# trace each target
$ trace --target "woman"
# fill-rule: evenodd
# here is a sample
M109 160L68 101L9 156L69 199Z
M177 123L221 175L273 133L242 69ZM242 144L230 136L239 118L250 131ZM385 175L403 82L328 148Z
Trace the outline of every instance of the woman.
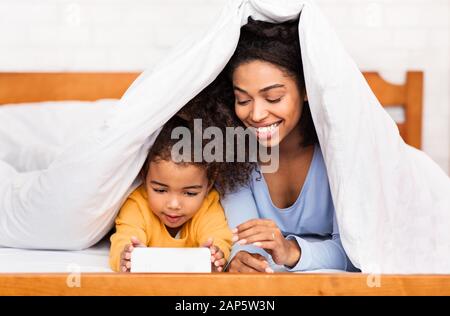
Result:
M334 269L347 270L352 268L340 241L326 170L308 105L298 37L298 21L286 22L282 24L274 24L251 20L242 28L238 46L226 69L232 84L235 102L231 106L239 123L254 130L259 143L264 146L279 150L279 169L272 173L261 173L261 162L252 175L249 186L242 188L237 192L227 196L222 200L230 227L234 229L234 247L231 261L228 268L229 272L269 272L283 268L289 271L297 271L323 269Z

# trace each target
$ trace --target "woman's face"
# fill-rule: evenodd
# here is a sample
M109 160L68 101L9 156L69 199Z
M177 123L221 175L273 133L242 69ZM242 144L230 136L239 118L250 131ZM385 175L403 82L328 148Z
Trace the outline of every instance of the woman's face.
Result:
M252 127L259 141L263 146L270 147L278 145L297 127L302 111L304 97L299 90L296 80L276 65L263 61L257 60L242 64L236 68L233 74L233 85L235 97L235 112L238 117L246 127Z

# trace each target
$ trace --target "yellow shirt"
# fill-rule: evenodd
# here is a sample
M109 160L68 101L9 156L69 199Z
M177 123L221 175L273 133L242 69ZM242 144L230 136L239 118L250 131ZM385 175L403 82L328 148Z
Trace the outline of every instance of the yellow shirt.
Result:
M224 212L219 200L219 195L216 190L212 190L205 198L202 205L192 218L183 225L180 231L180 238L176 239L171 236L167 230L164 224L149 208L147 198L147 192L142 185L130 195L122 207L116 220L116 232L111 236L110 265L113 270L119 271L120 265L120 255L126 245L131 243L130 238L133 236L137 237L141 242L149 247L198 247L205 243L211 236L214 240L214 245L218 246L224 253L226 260L230 253L232 235L225 218Z

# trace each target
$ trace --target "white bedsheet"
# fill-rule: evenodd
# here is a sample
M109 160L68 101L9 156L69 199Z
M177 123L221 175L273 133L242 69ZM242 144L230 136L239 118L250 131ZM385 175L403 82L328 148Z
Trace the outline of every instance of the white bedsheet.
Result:
M59 272L64 273L91 272L112 272L109 266L109 240L105 238L97 244L85 250L79 251L58 251L30 250L11 248L0 248L0 273L55 273Z

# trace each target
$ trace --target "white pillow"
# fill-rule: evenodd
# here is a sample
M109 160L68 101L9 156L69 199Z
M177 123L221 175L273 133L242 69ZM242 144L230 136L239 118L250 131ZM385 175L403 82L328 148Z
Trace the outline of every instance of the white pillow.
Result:
M17 104L0 106L0 160L9 164L19 172L23 172L46 169L53 160L64 147L80 138L88 131L100 125L116 108L119 100L111 99L104 99L93 102L83 101L55 101Z

